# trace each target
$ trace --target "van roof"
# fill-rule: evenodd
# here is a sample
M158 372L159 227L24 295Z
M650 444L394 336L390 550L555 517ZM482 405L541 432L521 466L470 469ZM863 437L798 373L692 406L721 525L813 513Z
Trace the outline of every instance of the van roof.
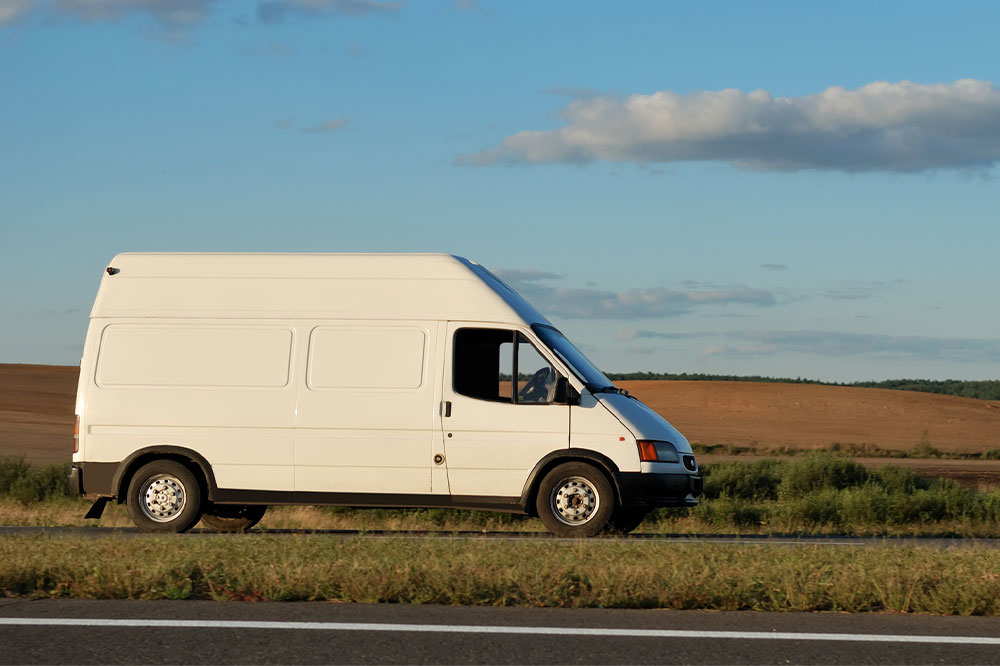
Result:
M469 279L464 264L473 263L450 254L334 253L205 253L190 252L170 253L146 253L130 252L116 255L109 265L132 277L152 277L309 278L391 278L396 277L454 279Z
M90 317L264 318L437 319L549 324L548 320L508 285L477 263L452 254L274 253L122 253L115 256L106 270Z

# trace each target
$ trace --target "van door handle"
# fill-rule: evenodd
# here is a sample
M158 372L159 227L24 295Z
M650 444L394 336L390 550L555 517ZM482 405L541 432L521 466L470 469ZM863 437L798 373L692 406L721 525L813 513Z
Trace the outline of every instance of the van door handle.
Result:
M444 406L444 416L446 417L450 417L451 415L452 409L452 405L451 401L445 401Z

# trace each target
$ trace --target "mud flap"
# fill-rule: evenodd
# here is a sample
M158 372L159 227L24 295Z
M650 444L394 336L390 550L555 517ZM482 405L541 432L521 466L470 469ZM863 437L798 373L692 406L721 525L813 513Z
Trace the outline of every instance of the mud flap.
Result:
M99 519L102 515L108 500L108 497L99 497L93 504L87 513L84 517L86 519Z

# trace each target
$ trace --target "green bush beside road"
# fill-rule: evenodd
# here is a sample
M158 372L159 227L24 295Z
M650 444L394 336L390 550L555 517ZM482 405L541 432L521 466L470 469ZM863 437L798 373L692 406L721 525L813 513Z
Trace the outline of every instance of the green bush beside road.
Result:
M892 534L925 532L930 525L942 527L941 532L973 536L995 536L1000 534L1000 490L970 490L949 479L926 480L907 469L887 465L873 470L846 459L824 454L814 454L789 461L763 460L752 462L719 463L705 468L705 495L699 507L688 510L659 512L660 520L683 512L695 519L722 529L759 527L771 532L796 533Z
M70 463L53 464L38 468L33 467L26 462L23 456L0 456L0 498L10 498L26 504L68 497L67 480Z

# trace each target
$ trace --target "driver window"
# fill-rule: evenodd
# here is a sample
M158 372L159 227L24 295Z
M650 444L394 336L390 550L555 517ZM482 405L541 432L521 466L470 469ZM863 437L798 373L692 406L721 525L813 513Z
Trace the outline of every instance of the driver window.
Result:
M526 404L549 404L554 398L557 375L555 370L523 335L515 331L495 329L464 328L456 331L454 342L453 371L453 385L456 392L478 399Z
M554 400L556 381L556 371L524 336L519 333L518 337L516 374L517 378L517 391L515 397L517 403L550 403Z

